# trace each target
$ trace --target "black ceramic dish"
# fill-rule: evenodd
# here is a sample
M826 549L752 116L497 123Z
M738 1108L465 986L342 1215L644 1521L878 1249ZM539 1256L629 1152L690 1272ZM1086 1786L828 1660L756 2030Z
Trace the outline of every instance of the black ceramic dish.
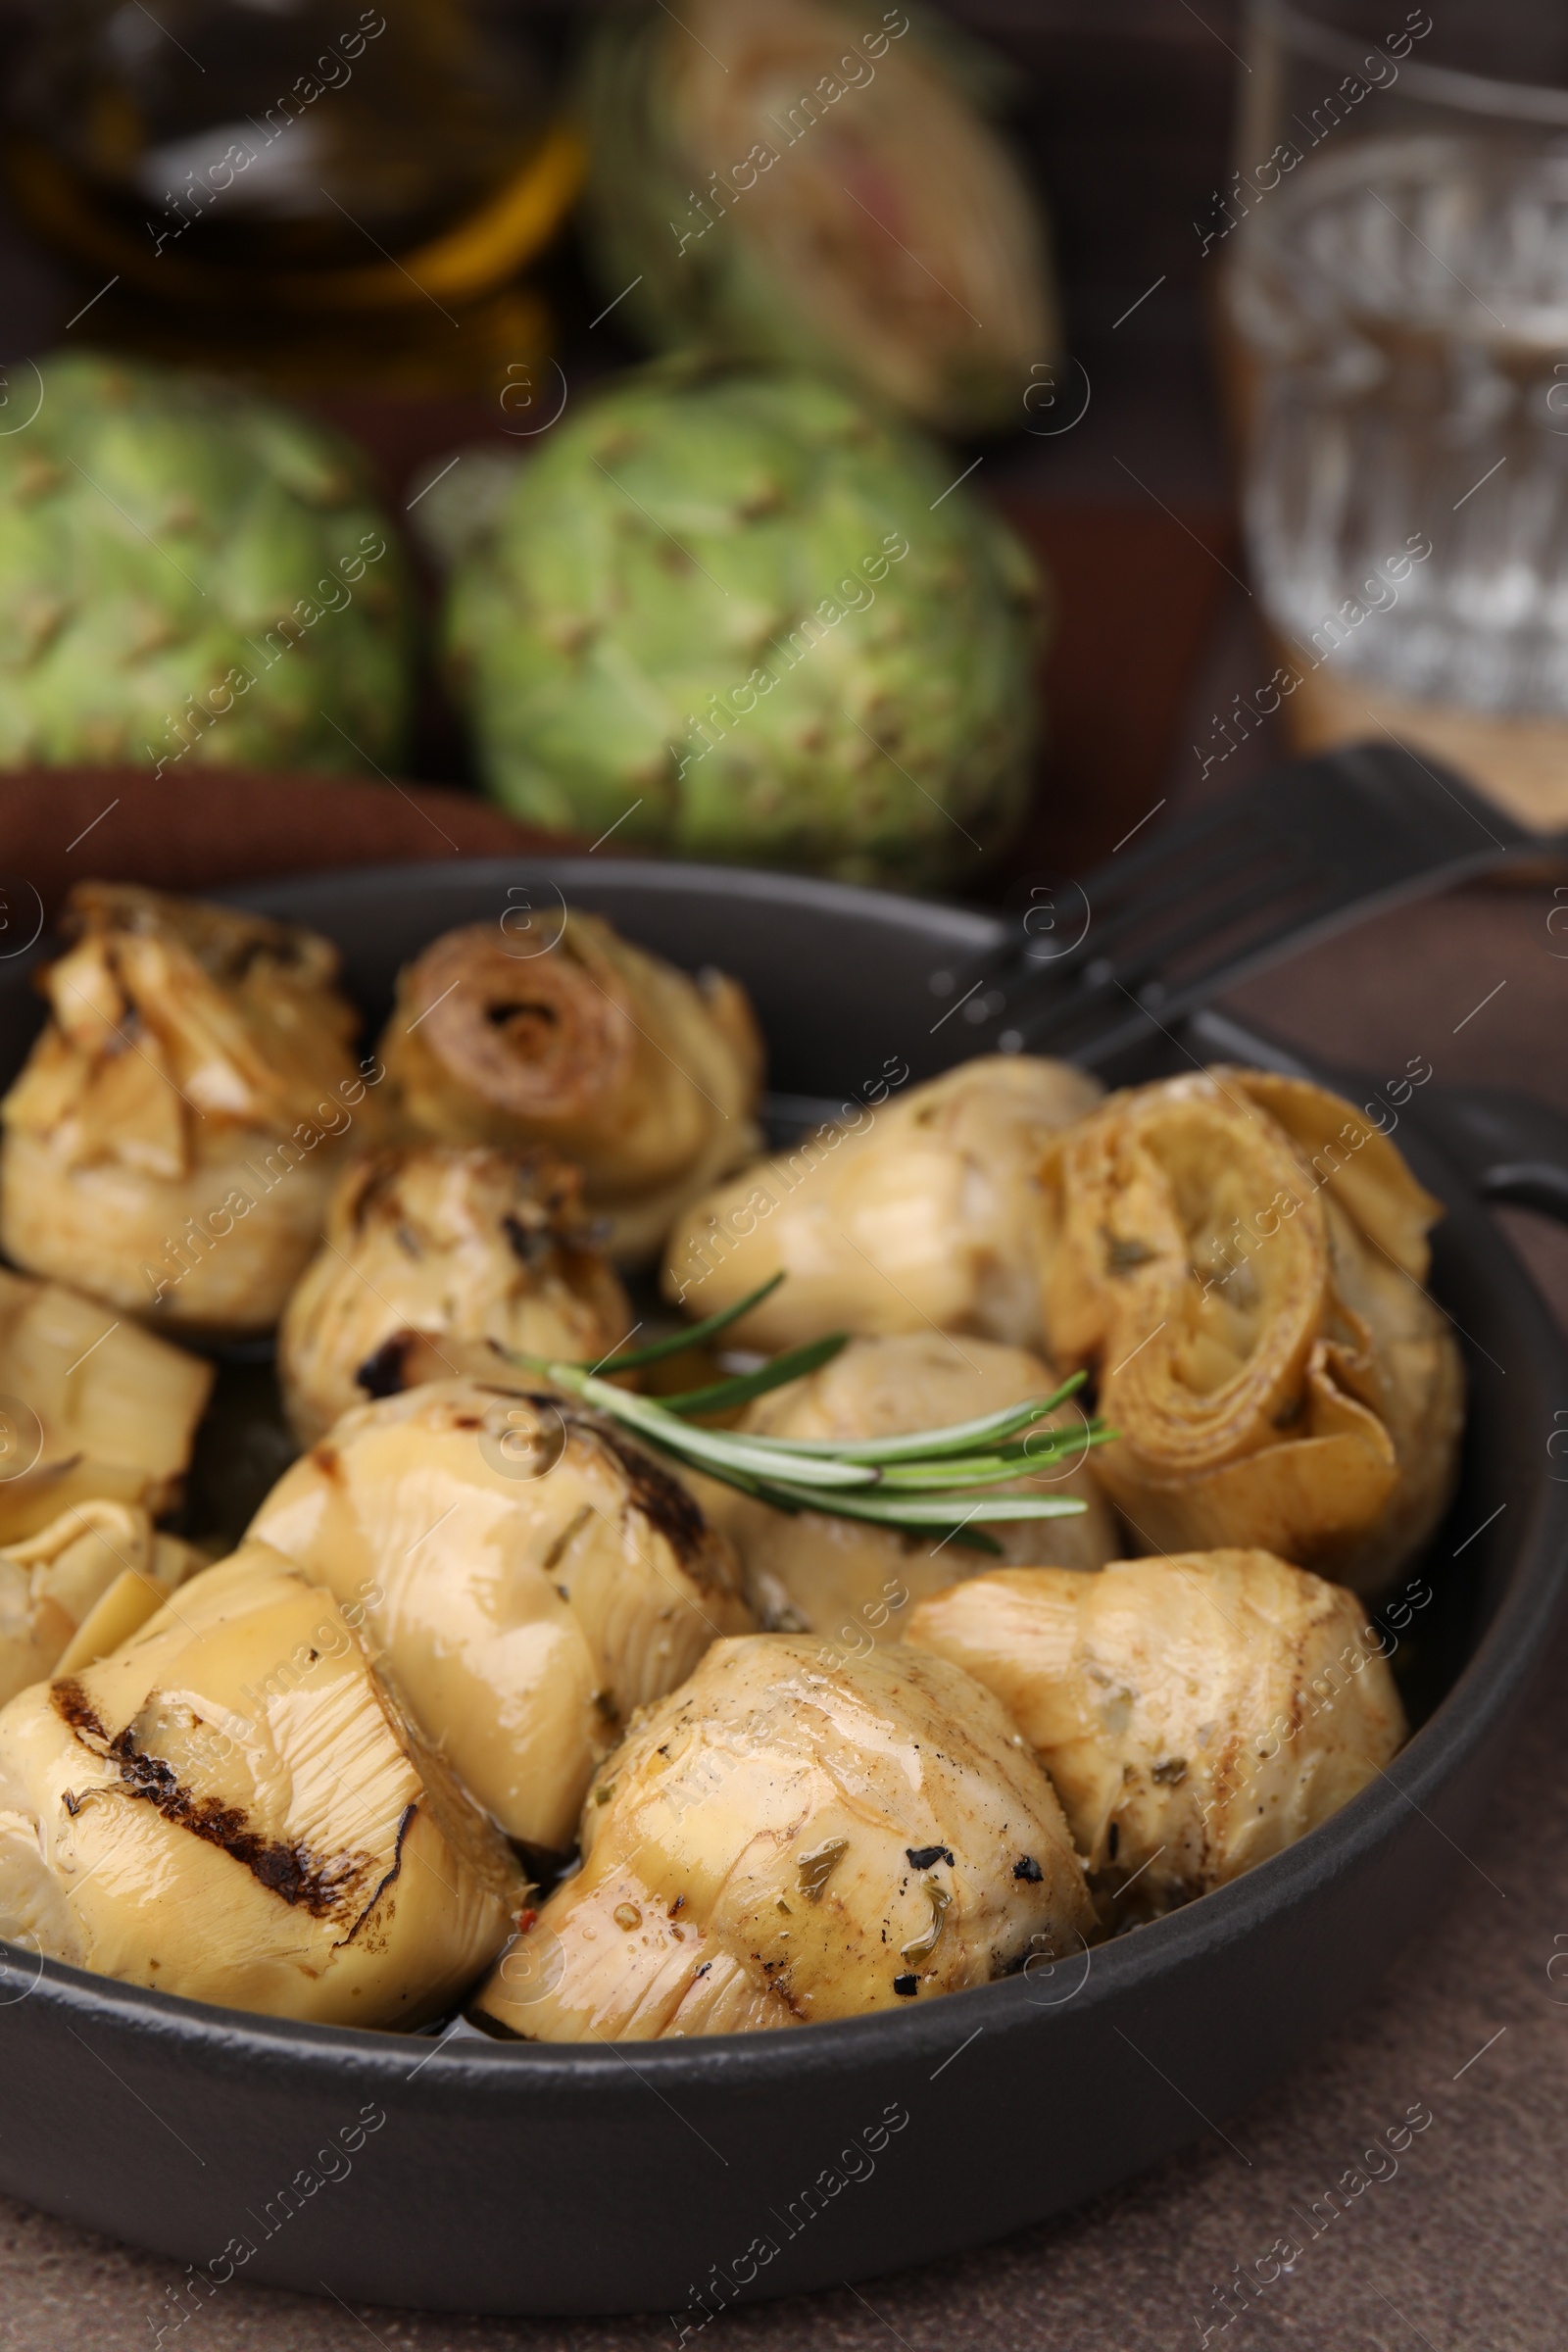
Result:
M1477 1824L1503 1734L1561 1599L1568 1547L1568 1464L1550 1449L1568 1415L1568 1361L1554 1326L1481 1203L1505 1197L1568 1217L1568 1124L1522 1098L1439 1093L1417 1094L1397 1132L1420 1176L1446 1203L1432 1281L1465 1345L1471 1398L1463 1488L1424 1568L1437 1595L1407 1630L1416 1734L1386 1776L1303 1842L1190 1909L1051 1970L870 2019L771 2034L630 2048L429 2041L268 2021L129 1988L11 1950L0 1983L0 2186L30 2203L190 2264L197 2283L150 2316L155 2333L234 2276L369 2303L525 2314L662 2309L692 2332L732 2299L869 2277L989 2239L1082 2200L1228 2119L1306 2051L1368 1988L1459 1875L1461 1898L1493 1904ZM495 919L521 956L553 937L560 891L688 967L713 960L745 979L760 1006L781 1098L839 1101L899 1058L919 1078L963 1056L962 1020L943 1021L926 975L995 936L989 918L823 884L723 870L586 861L388 868L257 888L243 903L313 923L342 945L350 986L376 1021L400 962L451 924ZM19 963L0 978L0 1083L8 1083L39 1015ZM1185 1033L1192 1054L1297 1067L1280 1050L1210 1015ZM1185 1050L1153 1029L1118 1079L1191 1066Z

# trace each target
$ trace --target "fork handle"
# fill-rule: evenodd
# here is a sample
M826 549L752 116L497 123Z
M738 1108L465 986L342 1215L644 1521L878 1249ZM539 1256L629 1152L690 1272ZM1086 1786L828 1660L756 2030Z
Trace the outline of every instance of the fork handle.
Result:
M1568 1225L1568 1113L1537 1098L1509 1089L1471 1086L1435 1089L1421 1106L1421 1124L1431 1130L1484 1200L1534 1209Z

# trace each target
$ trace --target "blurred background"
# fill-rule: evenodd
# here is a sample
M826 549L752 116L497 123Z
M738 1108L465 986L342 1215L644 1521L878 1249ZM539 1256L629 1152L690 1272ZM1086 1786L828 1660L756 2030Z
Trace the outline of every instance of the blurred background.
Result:
M102 839L254 774L320 777L279 799L298 864L300 810L367 857L412 854L408 787L466 849L549 833L627 848L782 863L977 900L1076 871L1298 747L1389 733L1444 753L1543 831L1568 825L1568 35L1559 12L1526 5L1239 7L1233 0L959 0L912 11L859 0L717 0L608 10L493 0L53 0L1 11L8 116L0 242L0 765L127 778Z

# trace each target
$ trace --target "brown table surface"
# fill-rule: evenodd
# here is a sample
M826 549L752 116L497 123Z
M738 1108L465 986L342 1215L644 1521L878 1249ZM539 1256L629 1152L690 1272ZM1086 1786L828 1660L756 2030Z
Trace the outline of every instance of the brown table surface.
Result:
M1185 2153L1082 2211L964 2257L822 2296L740 2309L712 2325L704 2345L853 2348L1050 2347L1052 2352L1197 2352L1212 2284L1268 2251L1381 2131L1424 2100L1435 2118L1390 2178L1370 2186L1214 2344L1419 2352L1557 2352L1568 2338L1562 2258L1568 2146L1568 1988L1545 1974L1554 1949L1568 1948L1568 1718L1557 1697L1568 1641L1545 1666L1494 1802L1468 1857L1454 1853L1448 1911L1329 2040L1271 2094L1201 2137ZM1424 1054L1441 1079L1519 1086L1568 1104L1568 941L1547 931L1548 892L1475 889L1383 918L1252 983L1236 1008L1337 1060L1382 1074ZM514 2322L360 2309L233 2283L180 2330L180 2352L348 2352L376 2340L391 2352L601 2352L676 2343L664 2314L606 2321ZM20 2206L0 2202L0 2322L23 2352L125 2352L148 2346L179 2266L131 2252ZM1509 1229L1568 1322L1568 1234L1510 1212ZM1072 2131L1073 2118L1045 2111L1041 2133Z

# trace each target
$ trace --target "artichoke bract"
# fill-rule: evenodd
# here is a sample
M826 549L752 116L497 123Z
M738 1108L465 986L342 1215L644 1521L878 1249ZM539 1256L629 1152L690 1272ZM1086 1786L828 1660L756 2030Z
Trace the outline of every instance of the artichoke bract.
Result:
M38 1535L67 1513L109 1501L137 1505L154 1518L177 1503L198 1422L215 1380L212 1364L122 1319L101 1303L54 1283L27 1280L0 1269L0 1544Z
M586 1245L579 1171L542 1152L523 1157L479 1146L394 1146L350 1164L330 1202L325 1242L290 1298L279 1333L278 1364L286 1410L301 1443L312 1444L343 1413L374 1397L460 1371L505 1380L511 1352L598 1361L621 1342L635 1321L623 1288L604 1258Z
M1054 301L1041 224L1023 179L954 75L951 35L935 48L899 9L858 11L823 0L695 0L678 15L649 10L609 17L592 49L585 92L592 155L588 215L608 297L625 291L624 310L656 346L690 345L836 370L936 428L960 432L1024 421L1025 394L1059 347Z
M1114 1562L1095 1576L1060 1567L1001 1569L925 1600L915 1611L906 1639L944 1656L997 1693L1034 1748L1058 1793L1106 1918L1153 1915L1211 1890L1293 1843L1346 1803L1392 1760L1407 1733L1403 1708L1387 1662L1383 1629L1362 1625L1363 1610L1349 1592L1259 1550L1220 1549Z
M1094 1923L1080 1864L1052 1786L990 1692L943 1658L891 1644L855 1664L826 1664L811 1639L774 1635L717 1641L680 1690L643 1714L600 1772L580 1826L584 1867L519 1922L519 1935L476 1998L480 2014L532 2040L647 2039L766 2030L895 2009L905 2001L968 1988L1043 1961L1082 1957Z
M0 765L196 761L359 773L401 758L410 704L410 590L391 525L368 488L362 460L332 432L226 383L138 362L74 353L47 358L39 368L40 405L31 424L0 440Z
M0 1934L52 1957L137 1984L243 2010L365 2027L416 2026L443 2009L501 1946L525 1886L503 1840L411 1730L367 1659L345 1612L263 1544L251 1544L189 1583L128 1642L95 1666L23 1691L0 1714Z
M634 1709L673 1690L715 1637L751 1627L730 1548L668 1471L608 1422L549 1395L507 1394L472 1380L442 1380L359 1407L285 1474L253 1520L249 1536L273 1546L349 1606L362 1608L366 1642L420 1731L512 1838L541 1850L564 1851L593 1770Z
M1464 1392L1462 1357L1444 1312L1423 1289L1440 1203L1419 1185L1395 1145L1342 1099L1307 1081L1223 1066L1123 1092L1047 1145L1040 1167L1046 1209L1041 1300L1054 1360L1097 1370L1101 1410L1119 1436L1096 1454L1096 1473L1128 1526L1152 1549L1262 1548L1372 1596L1380 1593L1436 1531L1456 1485Z
M0 1546L0 1705L33 1683L96 1660L152 1615L183 1578L208 1562L195 1546L156 1530L141 1506L99 1498L70 1506L38 1534Z
M443 935L400 974L396 1004L380 1042L392 1115L414 1136L520 1150L548 1147L583 1171L585 1204L606 1226L607 1247L619 1263L651 1258L679 1213L715 1180L748 1158L761 1140L754 1115L762 1078L763 1047L749 1001L741 985L710 967L695 978L625 941L598 916L564 913L556 937L533 949L501 924L470 926Z
M181 1326L258 1332L273 1324L320 1234L327 1197L351 1130L365 1140L376 1107L349 1049L359 1017L335 987L337 952L318 934L246 913L121 884L81 883L70 894L63 925L74 944L38 977L52 1015L0 1108L0 1243L19 1265L72 1282L120 1307Z
M1066 1062L1021 1054L981 1056L875 1106L858 1104L856 1124L823 1125L792 1148L749 1167L697 1201L668 1235L662 1280L664 1294L696 1319L733 1304L781 1272L789 1279L731 1327L731 1342L771 1352L843 1330L861 1335L970 1332L1012 1347L1043 1348L1038 1271L1047 1212L1038 1167L1049 1140L1097 1107L1100 1083Z
M972 877L1013 832L1028 800L1042 588L1031 559L1007 526L953 480L954 462L828 382L803 375L654 370L622 384L558 428L496 503L452 571L447 633L455 680L472 724L485 785L514 814L541 824L699 857L790 865L856 880L929 886Z

